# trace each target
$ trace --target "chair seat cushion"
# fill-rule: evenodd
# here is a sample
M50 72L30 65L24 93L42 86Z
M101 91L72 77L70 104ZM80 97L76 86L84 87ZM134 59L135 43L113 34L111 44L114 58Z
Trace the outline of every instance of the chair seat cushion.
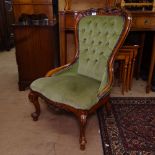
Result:
M62 103L68 105L77 109L83 109L88 110L94 105L98 102L98 100L97 95L100 84L100 82L94 79L78 74L60 74L50 77L46 77L35 80L30 86L32 90L37 92L41 94L47 98L55 102Z

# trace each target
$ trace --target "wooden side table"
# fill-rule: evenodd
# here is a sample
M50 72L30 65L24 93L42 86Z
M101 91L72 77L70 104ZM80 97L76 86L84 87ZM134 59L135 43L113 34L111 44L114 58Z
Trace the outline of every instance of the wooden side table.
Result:
M121 70L122 77L121 75L122 81L122 93L124 96L124 91L128 91L128 79L129 81L128 77L130 73L131 69L131 55L130 50L128 53L127 50L128 52L128 48L125 52L125 50L120 50L117 55L115 60L122 61L123 61L123 70Z
M128 78L130 79L128 79L129 83L128 86L129 90L131 90L132 84L133 75L134 71L136 58L138 53L138 49L141 47L138 45L125 45L120 49L126 51L126 52L130 52L132 58L131 62L132 60L131 65L131 70L130 74Z

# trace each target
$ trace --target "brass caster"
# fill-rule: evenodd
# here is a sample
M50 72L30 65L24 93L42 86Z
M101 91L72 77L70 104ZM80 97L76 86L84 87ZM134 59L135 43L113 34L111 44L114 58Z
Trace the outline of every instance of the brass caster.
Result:
M80 141L80 148L81 150L85 150L85 145L87 142L85 138L83 137Z
M81 144L80 147L80 148L83 152L85 149L85 144Z

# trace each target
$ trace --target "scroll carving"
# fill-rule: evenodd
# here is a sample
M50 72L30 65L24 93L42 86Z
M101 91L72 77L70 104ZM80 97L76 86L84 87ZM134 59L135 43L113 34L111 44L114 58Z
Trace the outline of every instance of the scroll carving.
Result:
M72 0L65 0L65 6L64 10L71 10L71 6Z

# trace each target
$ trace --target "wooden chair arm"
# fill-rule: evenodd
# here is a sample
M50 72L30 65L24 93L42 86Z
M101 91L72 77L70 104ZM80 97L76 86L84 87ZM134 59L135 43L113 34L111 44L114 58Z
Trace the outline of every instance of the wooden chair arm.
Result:
M49 77L58 72L61 70L63 70L63 69L68 67L74 64L74 62L75 64L78 59L78 55L76 55L74 60L72 62L62 66L58 67L47 72L47 75L46 73L45 77Z
M58 72L61 70L62 70L70 65L68 64L61 66L51 70L47 72L47 75L46 73L45 77L49 77Z
M101 90L102 91L98 93L97 96L99 99L100 99L110 93L110 86L108 84L106 87Z

